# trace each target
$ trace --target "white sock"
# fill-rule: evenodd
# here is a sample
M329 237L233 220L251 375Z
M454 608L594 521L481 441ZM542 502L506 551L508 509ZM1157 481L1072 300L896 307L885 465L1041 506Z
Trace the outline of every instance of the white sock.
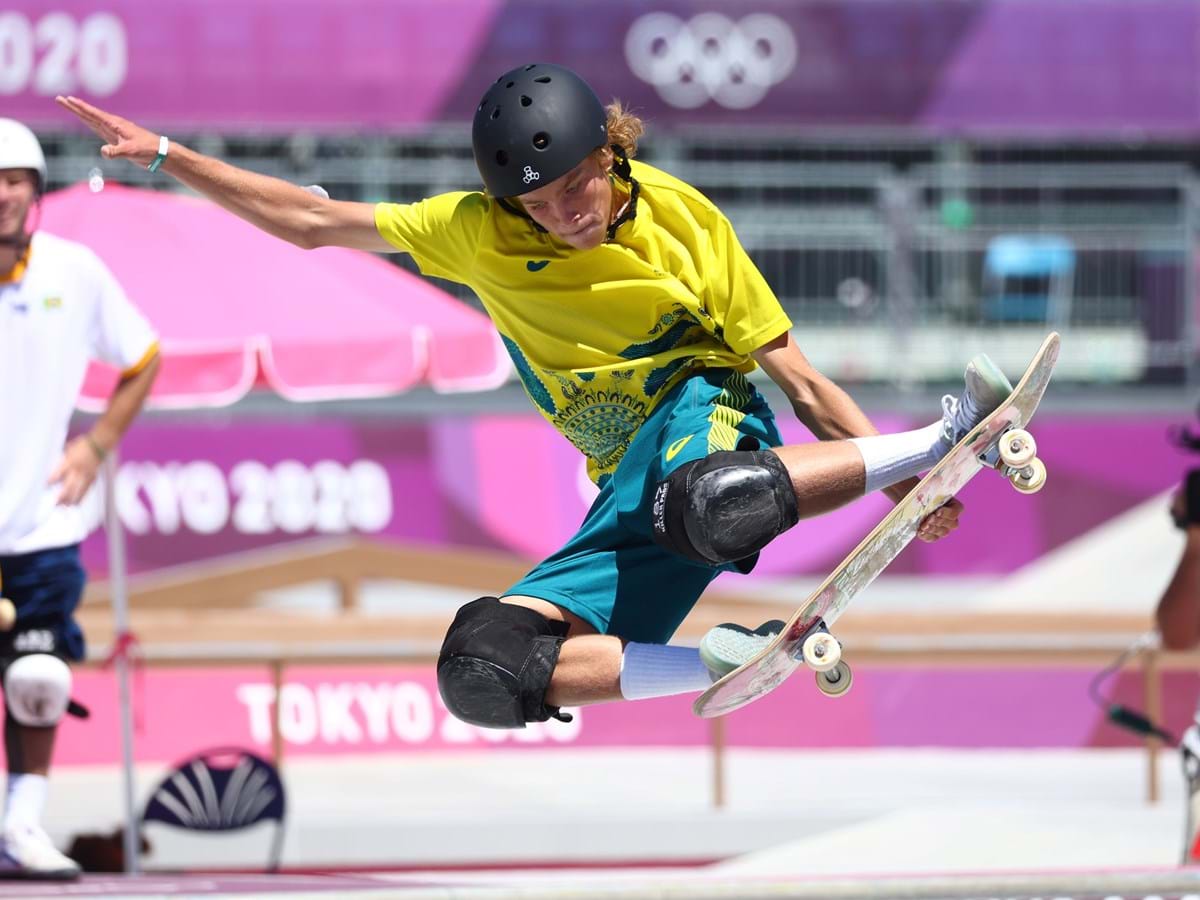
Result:
M8 777L4 821L4 828L8 828L19 825L36 825L40 822L46 803L48 791L48 780L46 776L26 773L10 773Z
M629 642L625 647L621 661L620 686L622 696L629 700L667 696L703 690L711 686L713 678L700 658L698 648L679 646Z
M859 450L864 460L866 477L865 493L870 493L917 475L932 467L944 454L941 441L942 423L938 422L921 429L906 432L849 439Z

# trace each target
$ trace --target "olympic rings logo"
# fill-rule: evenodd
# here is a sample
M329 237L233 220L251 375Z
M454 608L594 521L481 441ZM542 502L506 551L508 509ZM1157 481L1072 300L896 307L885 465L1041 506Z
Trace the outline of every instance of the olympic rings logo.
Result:
M771 87L787 78L797 63L797 42L789 24L777 16L763 13L748 15L735 22L723 14L712 12L698 14L686 22L671 13L655 12L638 17L627 32L624 49L627 63L636 77L654 86L664 101L677 108L692 109L713 101L729 109L747 109L761 102Z
M525 166L523 172L523 181L526 185L533 181L540 180L540 173L532 169L532 166Z

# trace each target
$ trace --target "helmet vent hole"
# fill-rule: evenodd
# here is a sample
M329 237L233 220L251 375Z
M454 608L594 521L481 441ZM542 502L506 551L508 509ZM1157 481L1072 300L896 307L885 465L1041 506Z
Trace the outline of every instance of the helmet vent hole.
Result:
M510 81L505 84L506 89L510 89L515 85L515 81Z
M492 112L490 119L494 120L499 118L501 113L501 106L496 106Z
M540 150L544 150L550 145L551 141L550 135L544 132L539 132L533 136L532 143L535 149Z
M542 75L544 76L539 76L533 79L535 83L543 84L547 84L551 82L551 77L547 75Z
M525 66L524 71L530 71L535 68L536 68L536 64L530 64L530 65Z
M499 150L496 154L496 162L501 166L506 166L508 163L509 157L507 152L503 150Z
M520 102L522 107L526 107L531 106L532 102L531 98L526 95L521 95Z

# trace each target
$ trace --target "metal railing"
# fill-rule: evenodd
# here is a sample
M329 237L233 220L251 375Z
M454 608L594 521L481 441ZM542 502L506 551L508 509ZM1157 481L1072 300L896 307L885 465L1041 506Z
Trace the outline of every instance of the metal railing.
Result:
M1183 161L1095 162L1090 157L1022 163L976 161L978 148L911 140L824 142L777 134L684 133L665 136L644 146L642 156L692 184L716 201L732 220L746 249L777 292L815 363L833 375L854 381L934 382L959 377L965 347L998 347L1019 368L1042 332L1059 329L1068 348L1057 377L1085 382L1192 384L1197 350L1194 329L1197 172ZM419 135L277 136L180 135L183 142L249 168L302 184L321 183L338 199L406 201L479 184L465 128L446 127ZM53 187L87 178L94 171L129 183L176 189L170 180L98 159L95 141L75 135L46 137ZM1066 251L1055 272L1009 258L1007 271L998 267L998 242L1057 239ZM468 303L479 303L465 287L438 282ZM414 271L412 261L400 254L394 261Z
M1129 648L1129 638L1115 635L1044 636L998 635L983 642L960 636L951 641L917 637L903 641L857 642L854 658L865 669L871 666L917 665L925 668L949 666L1076 667L1099 669L1110 662L1114 654ZM274 695L278 697L291 669L309 666L360 666L365 664L433 667L437 657L434 651L395 641L317 646L224 643L192 646L140 646L135 660L151 667L236 667L263 666L268 669ZM1142 706L1151 721L1161 722L1164 710L1163 678L1165 670L1196 670L1196 653L1169 653L1149 646L1123 663L1122 670L1136 672L1142 688ZM731 741L725 717L709 720L709 746L711 754L710 802L715 809L727 805L726 753ZM1162 796L1158 762L1164 746L1160 738L1149 735L1142 740L1146 755L1146 803L1157 804ZM273 702L270 724L271 758L276 765L282 767L286 753L280 721L281 705ZM117 648L94 649L85 665L106 668Z

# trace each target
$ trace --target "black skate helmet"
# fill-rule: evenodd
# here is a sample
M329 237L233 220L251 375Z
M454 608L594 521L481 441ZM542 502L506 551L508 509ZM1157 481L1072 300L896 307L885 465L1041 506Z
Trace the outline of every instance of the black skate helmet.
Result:
M591 151L607 144L607 117L604 107L591 87L571 70L552 64L536 63L515 68L501 76L486 92L475 112L472 129L474 158L488 192L501 199L527 193L551 182L575 168Z

